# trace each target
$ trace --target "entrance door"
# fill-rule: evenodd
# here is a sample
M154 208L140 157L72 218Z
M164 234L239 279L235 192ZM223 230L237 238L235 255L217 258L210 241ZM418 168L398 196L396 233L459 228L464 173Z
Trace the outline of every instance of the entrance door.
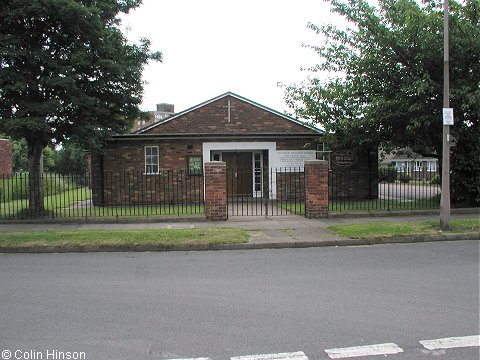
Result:
M229 196L236 196L240 195L245 196L253 196L253 184L252 180L253 176L252 152L222 152L222 161L226 162L227 168L227 192Z

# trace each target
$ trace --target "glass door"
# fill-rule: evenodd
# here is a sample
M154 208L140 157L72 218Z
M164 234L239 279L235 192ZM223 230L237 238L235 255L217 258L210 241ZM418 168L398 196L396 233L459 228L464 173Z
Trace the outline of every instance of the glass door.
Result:
M254 171L253 172L253 190L254 188L253 195L255 197L262 197L263 195L263 157L262 152L254 152L252 153L253 167Z

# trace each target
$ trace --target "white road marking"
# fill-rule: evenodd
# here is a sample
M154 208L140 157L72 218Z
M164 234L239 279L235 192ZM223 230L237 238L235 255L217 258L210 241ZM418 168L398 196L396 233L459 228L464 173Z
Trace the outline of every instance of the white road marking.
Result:
M440 339L428 340L419 341L426 349L430 350L445 349L467 347L480 347L480 335L472 335L474 336L454 337Z
M299 352L283 353L269 354L265 354L251 355L235 357L231 357L231 360L308 360L308 358L305 354L304 352L300 351Z
M385 355L396 354L404 351L397 345L393 343L384 343L386 344L381 344L362 346L343 348L326 349L325 351L331 359L339 359L357 357L364 356Z

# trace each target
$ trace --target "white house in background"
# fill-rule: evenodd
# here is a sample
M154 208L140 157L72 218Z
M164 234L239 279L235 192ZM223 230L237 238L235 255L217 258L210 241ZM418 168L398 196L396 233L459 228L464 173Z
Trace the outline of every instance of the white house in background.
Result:
M423 156L407 148L398 150L392 153L383 153L383 157L380 158L380 166L395 166L397 173L397 177L403 175L407 175L413 180L429 180L434 176L439 174L438 158L434 157Z

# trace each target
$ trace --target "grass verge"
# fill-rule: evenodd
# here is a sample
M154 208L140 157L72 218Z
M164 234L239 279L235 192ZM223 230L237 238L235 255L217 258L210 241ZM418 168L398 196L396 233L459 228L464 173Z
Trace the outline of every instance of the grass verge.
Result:
M54 230L21 232L6 232L0 233L0 249L26 249L54 247L61 248L73 247L104 248L134 248L139 246L146 247L150 246L167 249L177 245L218 245L246 243L250 237L244 229L154 229L132 230L83 230L61 231Z
M427 222L374 222L340 225L333 225L328 227L329 230L345 237L357 239L368 238L388 237L414 235L436 235L444 233L440 230L438 222L429 221ZM477 217L472 219L455 219L450 221L450 229L446 232L459 233L463 233L476 231L480 231L480 221Z

